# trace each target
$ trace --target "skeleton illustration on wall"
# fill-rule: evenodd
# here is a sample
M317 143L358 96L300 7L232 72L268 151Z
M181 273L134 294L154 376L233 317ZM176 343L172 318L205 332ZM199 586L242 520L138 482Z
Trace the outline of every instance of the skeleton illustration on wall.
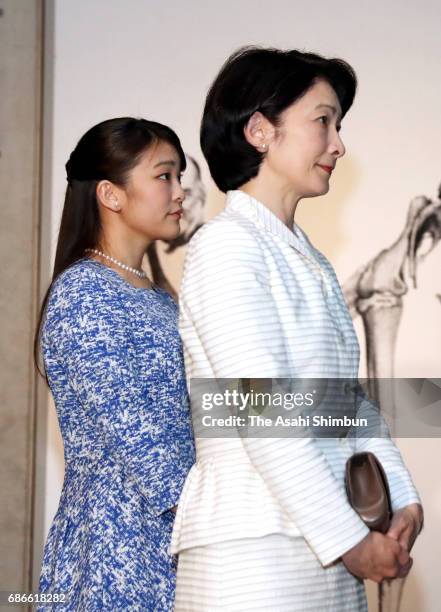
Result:
M403 297L408 291L406 275L412 280L413 286L417 288L417 271L418 265L436 245L441 237L441 185L437 200L432 200L424 196L418 196L411 200L405 226L395 242L357 270L343 285L343 291L353 318L362 315L366 339L368 378L393 377L394 365L394 349L403 307Z
M441 185L437 199L432 200L424 196L417 196L411 200L405 225L402 231L394 243L382 251L366 264L360 267L343 285L343 291L353 319L360 315L362 318L366 343L367 376L371 394L392 418L393 424L395 415L395 406L392 385L378 384L378 379L393 379L396 342L404 304L404 298L408 290L407 279L411 280L416 289L418 264L434 249L441 237Z
M404 228L393 243L355 271L343 285L343 292L353 319L362 317L366 346L367 377L370 385L369 393L381 406L386 407L393 420L395 407L393 385L376 384L377 379L393 379L396 343L409 279L416 289L418 266L435 247L441 239L441 184L436 198L432 199L425 196L414 197L410 203ZM206 194L198 164L191 156L187 155L188 166L183 181L186 197L184 204L183 229L182 235L169 243L166 253L170 253L187 244L192 236L203 225L203 211ZM405 579L398 579L379 584L379 612L399 612ZM155 282L176 296L176 291L170 284L160 263L154 244L147 252Z
M378 379L392 379L394 375L395 347L404 303L404 297L408 291L407 278L412 281L414 288L417 288L417 273L418 265L434 248L441 238L441 184L437 200L432 200L424 196L418 196L411 200L405 225L395 242L359 269L344 283L343 291L353 318L362 317L366 343L367 375L370 385L370 393L377 401L379 406L387 406L390 414L395 415L394 389L392 385L378 384ZM386 582L378 586L380 612L399 612L404 586L405 578Z

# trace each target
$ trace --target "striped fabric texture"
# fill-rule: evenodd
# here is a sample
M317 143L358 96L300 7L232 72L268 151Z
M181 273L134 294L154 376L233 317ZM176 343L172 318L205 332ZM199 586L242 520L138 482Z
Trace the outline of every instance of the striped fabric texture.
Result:
M352 322L333 268L326 258L312 246L305 234L296 224L292 232L263 204L241 191L228 192L225 210L196 233L188 248L180 297L180 326L189 386L192 378L327 378L344 379L358 377L359 346ZM261 538L270 534L282 534L290 538L304 538L323 568L329 566L364 537L369 531L347 502L344 486L344 468L347 457L360 450L371 450L379 457L389 478L394 509L420 500L398 450L390 438L313 439L309 438L241 438L200 438L196 440L197 460L188 477L179 504L172 539L172 553L244 538ZM368 398L361 400L360 411L370 411Z
M273 534L264 537L229 541L186 550L179 557L177 584L175 603L175 612L357 612L368 612L364 585L347 572L343 564L335 564L327 569L324 585L324 571L314 554L302 538L289 538L280 534Z

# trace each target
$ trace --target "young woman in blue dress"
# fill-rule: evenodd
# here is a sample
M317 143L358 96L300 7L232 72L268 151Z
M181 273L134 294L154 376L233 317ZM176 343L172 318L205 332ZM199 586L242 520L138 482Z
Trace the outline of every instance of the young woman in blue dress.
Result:
M58 594L57 610L143 610L170 611L173 606L176 566L169 547L176 506L186 476L195 459L181 344L177 327L177 306L168 294L151 283L141 266L144 253L153 240L177 238L184 194L179 178L185 167L185 157L177 135L167 126L143 119L119 118L102 122L89 130L80 140L66 165L68 183L57 247L53 277L42 308L36 343L37 352L41 349L46 376L53 395L64 445L65 477L60 503L46 542L39 592L48 594L49 603ZM52 609L51 603L41 604L40 610Z

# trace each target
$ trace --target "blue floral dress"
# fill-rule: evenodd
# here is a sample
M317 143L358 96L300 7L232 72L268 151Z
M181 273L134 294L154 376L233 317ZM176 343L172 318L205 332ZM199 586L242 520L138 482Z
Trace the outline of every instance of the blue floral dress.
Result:
M54 398L64 444L65 478L59 506L46 543L39 592L65 595L64 603L40 605L39 610L91 612L97 610L122 611L169 611L173 609L176 563L168 551L174 518L171 508L177 504L185 479L194 461L194 449L181 344L177 328L178 309L172 298L162 289L137 289L111 269L96 261L82 259L62 273L52 287L42 332L42 351L50 387Z

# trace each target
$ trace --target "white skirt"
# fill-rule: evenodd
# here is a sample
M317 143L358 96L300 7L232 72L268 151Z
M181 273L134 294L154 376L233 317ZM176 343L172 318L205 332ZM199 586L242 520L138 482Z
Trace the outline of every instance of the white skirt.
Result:
M303 538L292 538L279 534L273 534L264 537L235 540L184 550L179 554L175 606L175 612L246 612L297 612L301 611L318 612L368 612L364 584L349 573L341 561L324 569Z

